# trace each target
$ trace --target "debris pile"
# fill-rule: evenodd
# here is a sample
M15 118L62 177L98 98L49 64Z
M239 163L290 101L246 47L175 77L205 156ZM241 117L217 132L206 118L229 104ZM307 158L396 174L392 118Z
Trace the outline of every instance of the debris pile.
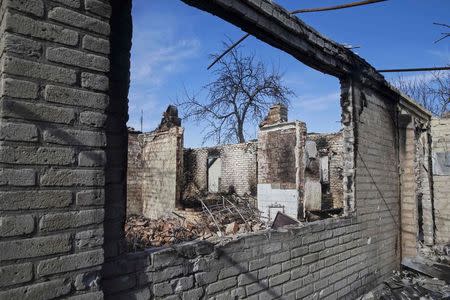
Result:
M450 295L450 287L445 281L418 274L419 273L408 271L401 271L403 272L394 271L393 275L381 285L358 299L361 300L375 300L382 299L391 300L421 299L425 300L432 299L449 299Z
M422 245L419 249L420 255L426 258L436 262L445 264L450 265L450 243L448 244L439 244L432 246L428 246Z
M168 218L152 219L148 219L142 216L132 216L128 217L125 227L125 233L128 246L131 251L141 250L147 248L165 246L198 239L202 240L248 232L255 232L266 228L266 224L261 219L261 214L256 207L251 204L251 199L234 195L220 196L214 200L209 199L204 201L200 199L201 208L195 214L178 211L173 212L174 217Z

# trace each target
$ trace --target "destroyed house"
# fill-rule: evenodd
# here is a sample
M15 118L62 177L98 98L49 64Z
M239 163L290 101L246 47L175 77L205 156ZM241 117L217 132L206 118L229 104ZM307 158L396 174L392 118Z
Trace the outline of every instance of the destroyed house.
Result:
M2 0L0 7L1 30L0 192L0 299L232 299L239 298L354 299L375 287L401 266L401 260L419 255L423 245L430 247L450 243L449 184L450 118L438 119L394 88L366 61L345 47L325 37L277 4L267 0L183 0L186 4L224 19L259 39L289 54L310 67L339 79L341 86L342 129L339 139L339 162L331 164L335 157L322 151L323 140L332 143L332 137L320 138L306 134L305 124L297 121L263 124L257 142L258 167L256 181L242 181L242 186L225 176L227 150L222 148L197 154L210 184L200 187L214 193L233 186L236 193L257 192L260 209L270 214L277 212L275 204L285 206L285 213L315 211L320 207L317 200L303 202L309 188L313 197L321 190L320 211L342 204L342 214L337 217L313 220L275 229L268 229L209 240L196 240L167 247L130 251L125 240L126 210L152 214L157 210L173 212L183 210L182 196L184 157L195 156L182 148L183 131L175 117L162 123L156 132L143 135L127 134L130 53L132 29L131 0ZM153 207L127 202L130 193L151 195L157 204ZM127 156L142 156L133 182L127 182ZM254 144L237 146L236 152L252 160ZM263 145L287 145L289 164L273 149ZM158 186L139 185L139 177L161 181ZM337 170L340 184L332 183L331 169ZM163 152L167 159L158 161L151 158ZM165 175L157 178L150 170L158 169ZM272 203L274 197L286 200L282 203ZM294 209L289 199L302 199L294 202Z

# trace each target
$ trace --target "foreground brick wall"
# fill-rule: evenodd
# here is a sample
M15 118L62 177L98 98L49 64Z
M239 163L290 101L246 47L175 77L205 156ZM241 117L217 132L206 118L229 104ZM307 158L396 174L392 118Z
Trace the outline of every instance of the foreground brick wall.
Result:
M435 215L436 237L436 243L446 243L450 242L450 184L449 186L450 179L450 175L437 174L435 166L434 168L433 185ZM448 157L450 157L450 118L444 118L442 119L432 119L431 125L432 145L432 149L433 159L437 159L438 153L446 153L447 157L447 164L450 160Z
M77 295L73 299L101 299L103 294L97 286L99 271L104 260L103 235L106 222L110 217L104 210L105 186L121 180L116 176L111 164L105 169L110 133L121 131L124 118L123 112L118 114L116 120L116 129L108 129L106 112L112 117L117 105L109 105L114 99L108 97L110 62L110 22L111 7L108 1L87 0L57 1L29 0L25 1L5 0L1 2L1 95L0 161L1 165L0 210L0 299L46 299L65 296ZM90 285L92 293L83 298L83 294Z
M185 149L184 154L184 176L185 181L184 185L187 190L204 192L208 191L207 167L208 153L218 155L221 159L221 177L219 188L219 192L227 192L234 189L238 195L253 194L256 192L257 173L257 143L253 142L219 146L206 148L190 149Z

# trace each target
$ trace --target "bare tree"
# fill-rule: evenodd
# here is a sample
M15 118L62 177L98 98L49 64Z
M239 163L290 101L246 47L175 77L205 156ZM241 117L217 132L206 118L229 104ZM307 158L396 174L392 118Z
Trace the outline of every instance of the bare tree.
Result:
M177 103L183 113L184 118L192 119L197 122L208 122L205 131L204 141L213 140L217 143L245 142L247 135L244 128L251 123L258 124L271 106L276 103L282 103L289 106L289 98L294 95L293 91L282 84L282 75L274 68L269 72L263 63L256 60L254 55L243 55L238 48L233 48L227 57L219 61L215 66L213 71L217 78L202 88L207 92L206 99L200 100L197 95L191 95L185 91L185 98ZM228 44L224 43L225 48L229 48ZM214 59L218 55L212 55Z
M440 117L450 110L450 72L446 71L438 71L412 77L399 77L392 81L393 85L406 94L415 100L435 115Z

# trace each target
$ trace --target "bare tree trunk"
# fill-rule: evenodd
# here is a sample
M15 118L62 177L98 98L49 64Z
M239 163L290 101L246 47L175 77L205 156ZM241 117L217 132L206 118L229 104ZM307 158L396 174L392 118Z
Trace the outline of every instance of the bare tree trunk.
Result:
M244 123L240 122L238 124L238 137L239 143L245 143L245 139L243 129L243 124Z

